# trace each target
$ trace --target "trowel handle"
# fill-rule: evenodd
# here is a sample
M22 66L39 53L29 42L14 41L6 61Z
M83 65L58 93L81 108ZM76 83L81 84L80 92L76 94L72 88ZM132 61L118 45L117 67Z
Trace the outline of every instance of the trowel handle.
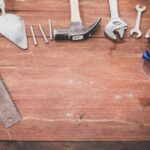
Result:
M81 19L79 9L79 4L78 0L70 0L71 12L71 22L82 22Z
M147 50L146 50L143 55L143 59L149 61L150 63L150 52Z
M4 0L0 0L0 8L2 12L2 15L6 14L5 13L5 5Z

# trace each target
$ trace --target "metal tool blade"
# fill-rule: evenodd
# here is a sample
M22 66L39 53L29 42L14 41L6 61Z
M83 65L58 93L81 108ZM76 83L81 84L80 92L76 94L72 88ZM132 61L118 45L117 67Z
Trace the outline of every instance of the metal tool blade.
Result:
M11 98L8 92L6 87L5 86L3 81L1 79L0 81L0 122L5 126L3 127L8 128L12 126L20 121L21 121L21 117L19 112L18 112L16 107Z
M125 32L125 28L123 28L125 27L121 28L118 30L116 31L119 33L119 37L122 39L123 39Z
M23 49L27 49L28 46L27 41L27 37L26 33L25 26L23 19L21 17L11 14L5 14L0 16L0 34L2 35L15 44L19 47Z

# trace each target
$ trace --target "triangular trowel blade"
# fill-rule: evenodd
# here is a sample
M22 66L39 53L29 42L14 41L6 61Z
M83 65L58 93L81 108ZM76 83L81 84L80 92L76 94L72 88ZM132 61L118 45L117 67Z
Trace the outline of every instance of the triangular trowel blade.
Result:
M1 16L0 17L0 34L2 35L15 44L19 47L23 49L27 49L28 45L27 47L27 37L26 33L25 26L24 22L22 18L12 14L5 14Z

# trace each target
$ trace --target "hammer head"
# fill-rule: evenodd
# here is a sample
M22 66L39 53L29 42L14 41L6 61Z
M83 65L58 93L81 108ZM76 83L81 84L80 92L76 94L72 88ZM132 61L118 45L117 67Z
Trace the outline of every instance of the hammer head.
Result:
M101 22L101 18L99 18L94 24L87 28L85 28L80 24L82 23L73 23L71 24L71 28L67 29L55 29L54 32L54 39L57 40L69 40L76 41L85 40L89 38L94 34L95 34L95 33L100 26Z

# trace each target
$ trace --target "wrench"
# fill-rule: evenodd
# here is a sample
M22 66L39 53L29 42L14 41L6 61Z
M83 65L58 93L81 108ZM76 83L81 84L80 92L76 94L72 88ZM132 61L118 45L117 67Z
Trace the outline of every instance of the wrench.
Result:
M130 31L130 36L133 36L134 33L137 34L137 38L141 38L142 36L142 31L140 30L140 26L142 15L142 13L146 11L146 7L145 5L142 9L140 6L140 4L139 4L135 6L137 7L136 8L138 15L137 13L137 18L135 27Z
M120 19L118 12L118 0L109 0L110 10L111 14L111 18L108 24L106 25L105 30L106 35L110 38L114 40L117 40L117 36L114 34L117 32L119 36L119 38L123 39L122 38L124 37L125 29L127 29L127 23Z

